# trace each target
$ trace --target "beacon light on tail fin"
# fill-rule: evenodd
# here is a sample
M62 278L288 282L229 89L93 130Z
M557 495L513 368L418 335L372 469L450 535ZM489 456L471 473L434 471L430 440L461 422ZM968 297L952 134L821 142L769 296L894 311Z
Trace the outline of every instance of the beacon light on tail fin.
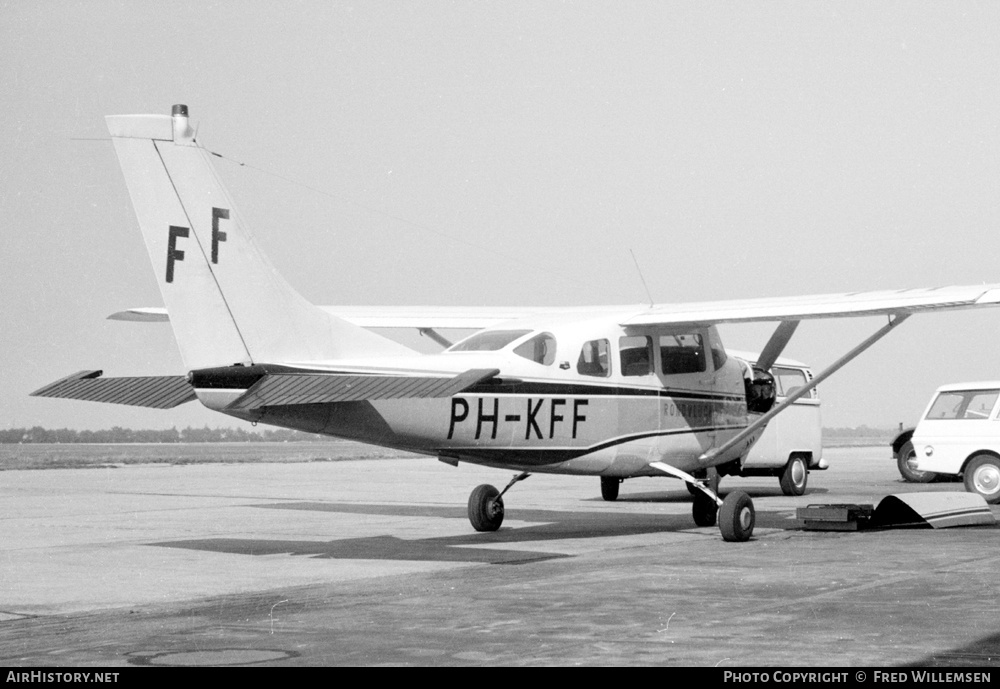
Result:
M42 388L35 395L168 407L197 397L204 405L235 417L429 454L449 463L468 462L521 472L501 491L486 484L473 490L467 506L475 530L498 530L504 517L503 494L533 472L600 476L604 498L615 499L620 481L637 476L675 476L692 484L694 521L703 527L718 523L725 541L749 540L755 524L753 501L741 490L719 499L718 477L738 473L770 420L910 316L927 311L995 306L1000 302L999 285L646 306L549 308L389 307L317 307L304 300L270 265L213 169L211 155L198 144L185 106L175 106L172 115L115 116L106 118L166 308L132 309L113 316L123 320L170 321L188 375L151 378L101 378L98 372L84 372ZM775 385L770 372L803 319L885 315L890 321L774 407ZM742 359L726 351L716 328L717 323L775 321L776 329L761 355ZM436 329L466 327L480 331L437 354L420 355L371 331L391 327L414 327L446 346ZM822 469L820 458L812 457L807 466Z

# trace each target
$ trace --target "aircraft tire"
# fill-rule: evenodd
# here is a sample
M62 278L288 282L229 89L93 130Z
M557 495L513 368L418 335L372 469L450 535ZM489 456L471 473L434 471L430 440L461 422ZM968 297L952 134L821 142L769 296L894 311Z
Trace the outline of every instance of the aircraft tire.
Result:
M710 498L701 491L699 489L694 496L692 507L692 515L696 525L703 527L708 527L715 526L717 522L718 507L715 501Z
M968 464L964 472L964 485L968 492L978 494L984 498L987 503L992 505L1000 504L1000 460L991 455L981 454L974 457Z
M468 514L470 522L475 530L481 532L498 531L504 519L504 505L498 491L493 485L483 484L476 487L470 495L468 503Z
M620 483L621 483L620 479L613 477L601 477L601 492L602 498L606 501L615 501L619 495Z
M920 471L912 467L910 463L915 456L915 450L912 441L908 441L902 445L896 456L897 462L897 467L903 479L908 482L919 483L928 483L934 481L937 477L934 472Z
M807 462L803 457L796 455L789 459L783 471L779 481L783 494L787 496L802 496L806 491L809 471Z
M751 498L745 492L737 490L727 495L719 511L719 526L724 540L730 542L744 542L749 540L753 532L755 521L755 512Z

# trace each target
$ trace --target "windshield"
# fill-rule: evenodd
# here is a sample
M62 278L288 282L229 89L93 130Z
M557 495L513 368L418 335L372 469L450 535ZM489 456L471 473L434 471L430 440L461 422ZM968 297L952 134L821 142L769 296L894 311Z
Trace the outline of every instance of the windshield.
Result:
M456 344L446 351L450 352L473 351L497 351L514 341L530 333L530 330L498 330L494 331L482 331Z

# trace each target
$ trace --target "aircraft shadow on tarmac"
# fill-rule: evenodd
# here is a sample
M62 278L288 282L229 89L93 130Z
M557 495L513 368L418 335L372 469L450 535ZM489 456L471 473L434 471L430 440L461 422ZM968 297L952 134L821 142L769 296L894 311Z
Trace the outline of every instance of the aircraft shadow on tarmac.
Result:
M670 492L656 491L637 493L621 493L616 502L657 503L680 503L691 502L691 496L687 490ZM752 498L785 497L780 488L772 488L760 486L744 487L740 486L722 487L718 494L723 497L733 490L741 490L746 493ZM810 489L805 497L829 493L829 490L824 488ZM587 501L604 502L603 498L596 496Z
M964 667L968 671L993 667L997 666L997 659L1000 654L1000 632L980 638L962 647L932 653L917 661L903 666L911 668Z
M530 509L515 509L507 515L512 519L535 523L527 526L505 527L491 533L470 532L462 535L410 540L384 535L323 541L222 538L200 539L151 543L155 546L257 556L283 554L321 558L453 562L475 562L487 564L520 564L569 557L566 553L496 548L500 544L517 544L677 532L698 529L688 514L672 515ZM373 504L306 502L280 504L262 504L253 506L265 509L303 510L355 514L425 518L467 519L465 508L395 504ZM796 527L798 522L790 522L786 513L757 511L757 527L787 529ZM716 528L711 527L711 538L721 538Z

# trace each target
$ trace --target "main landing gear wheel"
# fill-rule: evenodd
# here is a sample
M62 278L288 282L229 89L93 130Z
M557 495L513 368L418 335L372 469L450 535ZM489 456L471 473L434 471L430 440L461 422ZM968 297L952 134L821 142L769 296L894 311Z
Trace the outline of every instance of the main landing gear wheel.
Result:
M731 542L743 542L749 540L753 532L755 521L755 512L751 498L744 491L735 491L726 496L719 510L719 525L724 540Z
M696 525L703 527L710 527L715 525L717 521L718 507L717 502L700 490L696 489L692 506L692 515Z
M794 456L789 459L783 471L779 481L783 494L787 496L800 496L805 493L808 479L808 466L805 459L800 456Z
M600 477L602 498L606 501L615 501L618 497L621 480L613 477Z
M483 484L473 489L468 502L468 513L469 519L474 529L481 532L496 531L500 528L504 518L504 504L499 492L493 485Z

